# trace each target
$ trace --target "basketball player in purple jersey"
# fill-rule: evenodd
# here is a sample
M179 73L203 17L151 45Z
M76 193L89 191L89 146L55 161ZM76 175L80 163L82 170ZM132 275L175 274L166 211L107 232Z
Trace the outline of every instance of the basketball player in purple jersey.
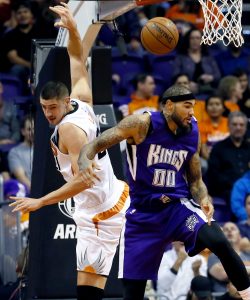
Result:
M163 112L155 112L130 116L124 119L116 126L106 131L92 142L83 147L78 162L81 174L86 180L94 180L95 165L93 165L93 160L97 153L101 152L125 139L127 140L128 179L130 188L131 204L126 214L126 222L120 242L120 258L119 277L123 278L125 300L142 300L147 279L156 280L159 266L167 244L174 241L182 241L189 255L194 256L205 248L209 249L218 256L230 280L237 288L243 300L250 299L249 279L244 264L228 242L219 226L213 219L214 208L208 195L207 189L202 179L199 156L200 148L199 134L196 121L193 116L194 112L195 99L188 89L179 85L174 85L163 94Z

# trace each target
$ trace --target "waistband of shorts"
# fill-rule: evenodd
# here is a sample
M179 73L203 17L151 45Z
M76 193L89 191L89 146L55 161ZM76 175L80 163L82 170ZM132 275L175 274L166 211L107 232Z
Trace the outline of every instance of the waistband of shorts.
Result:
M164 209L168 207L168 206L178 202L182 203L182 204L186 202L190 202L190 201L195 203L195 201L191 199L183 197L184 198L180 198L172 199L174 198L169 198L165 201L161 201L160 199L156 199L145 205L140 205L140 202L136 203L132 201L132 202L131 206L136 209L137 209L142 212L150 212L155 213L159 212L164 211ZM195 204L198 206L199 206L197 203Z
M121 180L117 180L116 184L115 182L116 190L118 192L113 193L111 197L106 201L96 206L89 208L84 208L85 213L97 213L105 211L111 208L116 205L120 198L123 193L128 186L127 183ZM120 184L120 189L119 187ZM79 209L81 209L80 207Z

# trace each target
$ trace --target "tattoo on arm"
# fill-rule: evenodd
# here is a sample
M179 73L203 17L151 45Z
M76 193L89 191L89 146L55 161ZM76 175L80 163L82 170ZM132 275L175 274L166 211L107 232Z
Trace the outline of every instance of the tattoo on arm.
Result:
M133 142L137 144L141 142L145 139L149 126L150 122L150 118L146 117L137 116L129 116L121 121L118 125L105 131L90 144L86 145L85 150L88 158L93 159L96 154L103 151L120 142L125 139L129 139L133 140Z
M191 192L193 198L199 203L204 198L208 196L207 188L202 179L201 169L200 164L200 160L198 152L196 152L191 159L189 163L189 167L187 175L188 180L190 188L190 192Z

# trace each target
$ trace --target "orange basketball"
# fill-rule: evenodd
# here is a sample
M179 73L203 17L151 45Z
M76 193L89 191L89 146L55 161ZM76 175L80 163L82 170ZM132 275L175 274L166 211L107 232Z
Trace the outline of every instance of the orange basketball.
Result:
M146 23L142 29L141 34L141 41L146 50L152 53L157 55L166 54L173 50L176 46L179 38L179 34L178 30L176 26L170 19L163 17L157 17L151 19Z

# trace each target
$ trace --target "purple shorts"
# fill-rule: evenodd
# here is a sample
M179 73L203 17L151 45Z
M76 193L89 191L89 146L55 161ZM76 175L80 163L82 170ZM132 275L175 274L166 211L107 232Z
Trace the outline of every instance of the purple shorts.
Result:
M186 251L191 255L197 254L193 252L198 231L207 221L206 217L199 206L194 200L182 199L179 201L175 201L168 203L165 209L159 212L146 212L130 207L126 214L126 221L124 229L122 233L120 244L119 273L119 278L136 279L149 279L156 280L159 266L164 252L168 244L174 241L180 241L184 242Z

